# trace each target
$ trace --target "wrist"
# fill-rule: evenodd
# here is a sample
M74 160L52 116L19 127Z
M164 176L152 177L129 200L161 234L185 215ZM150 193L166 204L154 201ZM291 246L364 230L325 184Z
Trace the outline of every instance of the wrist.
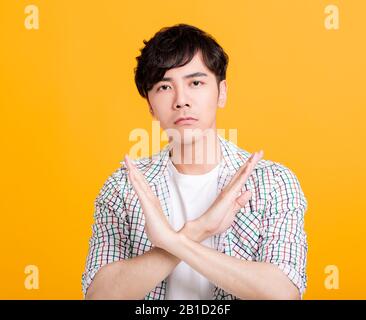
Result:
M184 226L178 233L182 233L187 237L194 241L199 243L201 242L210 236L209 232L206 229L204 223L203 225L203 221L198 218L198 219L187 221Z

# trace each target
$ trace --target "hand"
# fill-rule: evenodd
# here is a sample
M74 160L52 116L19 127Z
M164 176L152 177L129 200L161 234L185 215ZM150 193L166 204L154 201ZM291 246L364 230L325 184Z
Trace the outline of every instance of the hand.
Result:
M251 157L239 169L235 174L229 184L223 189L214 202L206 212L198 218L187 223L187 229L192 230L200 230L200 235L196 236L199 242L210 236L221 233L227 230L232 223L239 209L245 206L251 197L251 193L249 190L243 193L238 196L239 193L254 169L256 164L263 157L263 152L262 150L251 155Z
M127 155L125 157L125 161L128 171L128 177L132 185L138 196L143 212L145 219L145 231L150 241L156 246L164 249L165 247L177 233L175 231L170 225L161 207L159 199L155 196L142 173L139 171Z

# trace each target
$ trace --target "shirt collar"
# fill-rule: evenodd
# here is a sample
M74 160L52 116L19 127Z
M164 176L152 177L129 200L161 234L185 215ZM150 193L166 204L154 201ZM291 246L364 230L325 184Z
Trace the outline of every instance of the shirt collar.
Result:
M169 152L172 146L168 143L158 152L154 154L150 157L146 157L134 160L136 166L144 175L147 181L154 184L162 174L167 173L167 166L169 158ZM217 136L219 139L221 150L223 158L223 162L224 170L228 170L229 174L233 175L247 160L251 154L245 150L241 149L237 145L230 141L217 134ZM256 168L263 167L261 166L265 165L265 160L261 160L257 163ZM119 162L124 165L124 161Z

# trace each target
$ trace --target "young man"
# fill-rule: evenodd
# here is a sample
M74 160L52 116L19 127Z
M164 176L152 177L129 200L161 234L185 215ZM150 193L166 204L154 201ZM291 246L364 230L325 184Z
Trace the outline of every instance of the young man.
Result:
M107 179L95 202L94 224L85 271L82 278L83 292L87 299L300 299L306 287L306 266L307 244L304 228L304 218L307 202L296 177L291 170L278 163L262 159L263 152L251 154L216 133L216 110L225 106L227 92L226 73L228 58L225 52L210 35L192 26L181 24L160 30L142 49L135 72L135 81L140 94L147 99L150 112L167 133L170 142L161 151L151 156L132 161L126 156L122 166Z

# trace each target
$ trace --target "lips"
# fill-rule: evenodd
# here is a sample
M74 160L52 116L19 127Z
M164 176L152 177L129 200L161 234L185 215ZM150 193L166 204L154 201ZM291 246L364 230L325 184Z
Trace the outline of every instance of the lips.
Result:
M192 117L181 117L177 119L174 123L175 124L191 124L197 121L197 119Z

